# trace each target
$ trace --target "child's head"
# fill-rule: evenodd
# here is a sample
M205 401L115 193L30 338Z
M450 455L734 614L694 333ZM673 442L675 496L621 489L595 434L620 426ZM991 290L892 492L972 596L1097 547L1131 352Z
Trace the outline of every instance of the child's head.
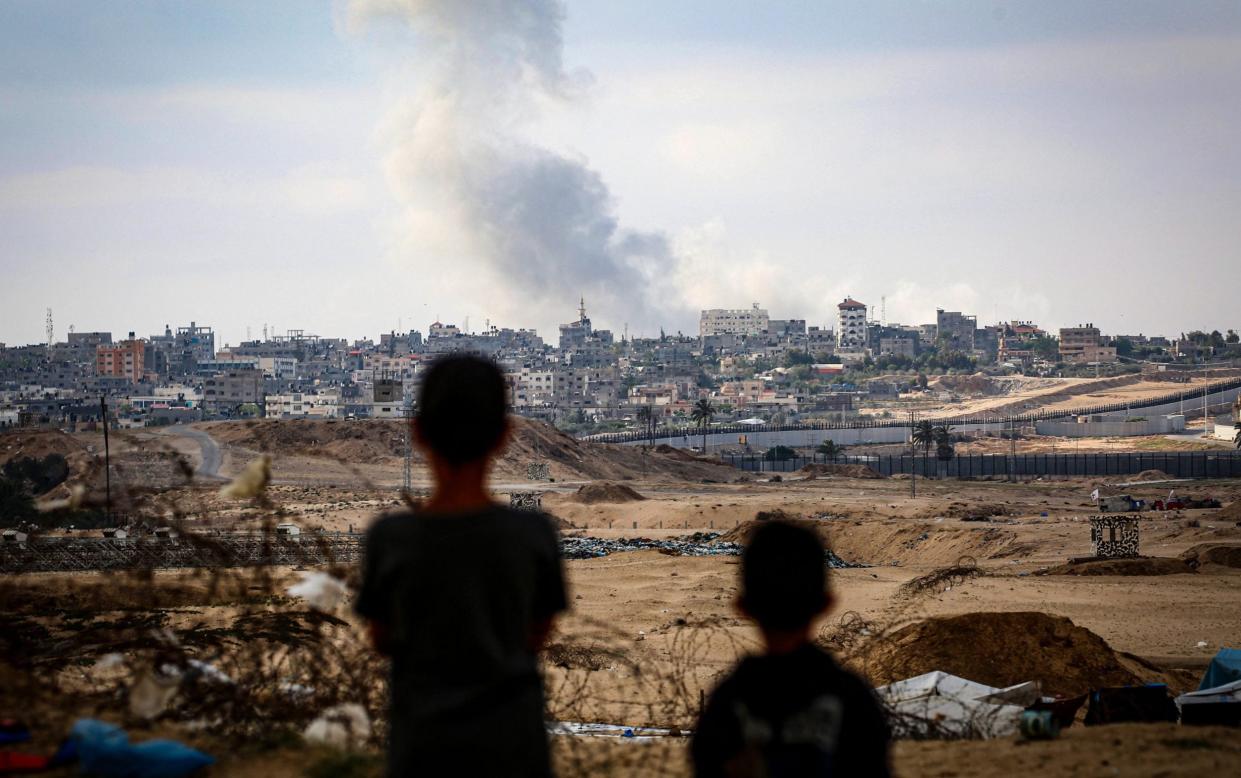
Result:
M827 583L824 546L817 534L806 528L779 521L772 521L760 525L751 535L742 557L742 590L739 605L766 632L792 632L803 630L830 605Z
M475 356L455 354L438 358L426 373L419 393L415 426L418 441L430 453L449 465L456 467L485 459L500 447L508 430L507 407L507 388L503 376L493 362Z

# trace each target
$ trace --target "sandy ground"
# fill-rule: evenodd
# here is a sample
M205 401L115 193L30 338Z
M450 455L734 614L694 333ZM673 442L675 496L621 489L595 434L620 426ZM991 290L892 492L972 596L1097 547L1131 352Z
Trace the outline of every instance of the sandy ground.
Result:
M622 502L582 502L575 492L585 479L539 484L545 510L578 527L567 534L662 537L735 529L762 511L778 509L815 520L842 558L870 566L833 571L838 605L819 627L829 633L843 615L852 613L889 628L930 617L980 612L1038 611L1065 617L1102 637L1114 650L1134 654L1177 689L1191 687L1219 646L1241 646L1241 570L1212 565L1173 575L1039 575L1047 569L1088 553L1091 479L1032 483L972 482L827 477L804 481L725 483L690 482L661 478L623 480L645 499ZM567 660L547 667L553 715L561 719L690 725L696 702L742 654L756 649L756 632L734 609L738 569L736 557L681 557L645 550L566 563L572 609L553 638ZM1238 774L1236 731L1185 729L1170 725L1126 725L1069 731L1055 742L899 743L893 753L898 775L1005 777L1016 770L1062 775L1127 775ZM400 461L350 465L314 456L277 454L271 498L289 520L330 531L361 530L379 513L399 505ZM688 775L683 740L649 744L558 740L555 748L562 775ZM1201 543L1241 544L1241 525L1210 510L1143 515L1142 553L1170 559ZM334 763L340 756L288 745L234 751L205 735L176 733L223 756L213 775L280 777L306 774L307 765ZM55 602L70 596L79 609L115 614L108 597L127 597L103 576L45 576L5 580L16 602L32 601L22 591L46 590ZM157 573L152 590L173 592L164 604L174 625L228 626L250 594L178 601L178 572ZM225 528L252 528L262 517L253 507L220 499L216 483L167 489L165 498L205 517L193 520ZM900 598L903 584L965 558L973 559L984 573L909 601ZM1213 496L1227 503L1241 499L1241 481L1136 485L1124 491L1150 499L1166 496L1169 487L1186 496ZM130 472L176 485L174 476L157 468L141 432L118 444L135 457ZM318 774L378 775L374 752L366 752L350 767ZM235 472L254 452L244 447L225 446L223 472ZM501 479L496 491L533 488L529 481ZM188 443L160 440L191 460L198 455ZM426 486L426 472L419 466L414 482ZM629 473L630 461L608 465ZM349 640L362 640L357 624Z

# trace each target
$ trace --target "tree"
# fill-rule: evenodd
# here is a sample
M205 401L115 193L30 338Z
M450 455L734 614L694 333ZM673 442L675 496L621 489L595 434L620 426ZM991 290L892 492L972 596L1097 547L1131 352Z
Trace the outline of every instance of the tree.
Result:
M768 450L764 455L764 459L768 461L785 461L793 458L796 454L795 450L789 447L781 445L777 445Z
M933 438L936 445L936 455L939 460L947 461L953 458L955 452L952 439L951 425L944 423L934 427L933 432Z
M642 405L637 412L637 420L644 425L644 429L648 440L648 444L653 446L654 422L654 414L650 405Z
M930 448L936 443L935 431L935 427L931 421L927 420L916 422L912 430L912 443L924 447L924 454L929 452Z
M830 439L827 439L816 448L817 453L824 455L828 461L833 461L840 456L843 451L843 446L840 446Z
M790 368L802 365L809 365L813 363L813 356L804 351L793 349L785 353L784 358L784 366Z
M1234 427L1237 431L1234 437L1234 442L1237 448L1237 449L1241 450L1241 422L1237 422Z
M1236 344L1241 341L1241 338L1235 330L1229 329L1227 332L1226 342L1229 344Z
M703 453L705 454L707 450L707 430L716 412L716 410L708 398L701 398L694 405L690 416L691 420L697 424L701 431L703 438Z

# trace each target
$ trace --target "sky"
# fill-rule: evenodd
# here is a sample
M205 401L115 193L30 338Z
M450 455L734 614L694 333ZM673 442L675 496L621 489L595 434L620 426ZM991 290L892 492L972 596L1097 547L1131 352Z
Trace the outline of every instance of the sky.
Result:
M637 335L697 331L698 309L763 304L773 316L830 326L842 297L859 298L890 322L933 322L936 307L976 314L981 324L1020 318L1051 328L1091 322L1111 333L1173 335L1193 329L1241 329L1241 4L1230 2L887 2L440 0L150 2L10 0L0 4L0 343L42 342L49 307L58 341L69 328L146 335L194 322L215 327L220 345L291 329L353 339L445 321L467 326L536 327L553 342L556 323L573 320L581 296L596 326Z

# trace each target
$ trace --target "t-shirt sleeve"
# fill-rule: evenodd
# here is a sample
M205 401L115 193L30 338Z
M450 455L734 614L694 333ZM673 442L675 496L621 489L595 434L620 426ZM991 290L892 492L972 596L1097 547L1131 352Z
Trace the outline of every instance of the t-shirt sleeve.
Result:
M691 757L696 778L722 778L725 774L725 764L737 754L741 744L739 724L733 711L735 698L732 692L732 684L727 680L712 693L698 719L691 745Z
M372 621L386 622L390 615L386 597L387 588L380 579L380 572L383 568L383 557L385 546L383 540L385 519L380 518L367 532L364 549L362 584L354 605L355 611L360 615Z
M883 709L875 695L868 685L855 678L851 695L850 708L846 717L846 726L842 741L848 753L847 763L856 774L886 778L891 774L889 753L890 739L888 723Z
M536 622L546 619L566 609L567 603L563 565L558 534L548 517L544 516L545 528L537 561L532 613Z

